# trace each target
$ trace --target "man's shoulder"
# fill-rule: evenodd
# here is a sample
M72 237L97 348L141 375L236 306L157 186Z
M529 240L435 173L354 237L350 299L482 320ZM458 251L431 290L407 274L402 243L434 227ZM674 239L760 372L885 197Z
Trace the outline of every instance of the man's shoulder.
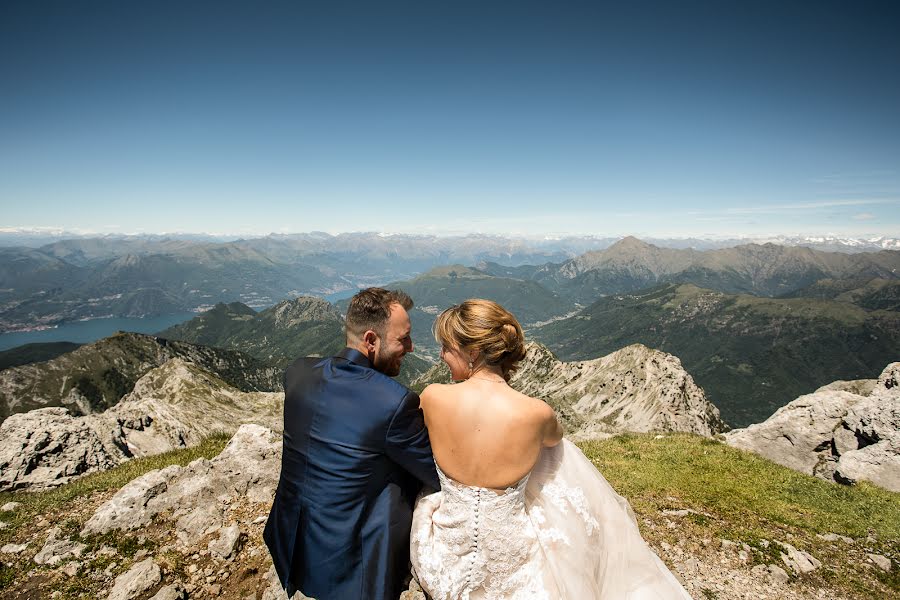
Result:
M409 394L413 393L409 388L387 375L370 367L355 363L341 356L332 357L302 357L295 360L285 371L286 375L303 378L305 373L309 373L315 370L317 366L331 362L334 368L327 368L317 375L326 379L339 379L353 381L370 392L376 391L378 395L393 398L398 402Z

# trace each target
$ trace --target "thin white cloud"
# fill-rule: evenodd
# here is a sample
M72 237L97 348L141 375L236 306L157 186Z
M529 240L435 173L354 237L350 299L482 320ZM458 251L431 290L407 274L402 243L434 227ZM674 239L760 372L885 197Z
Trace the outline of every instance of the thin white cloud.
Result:
M830 208L877 205L900 205L900 199L893 198L889 199L854 199L776 204L739 207L730 207L718 209L688 210L681 213L688 215L705 215L722 214L733 215L756 214L779 214L787 212L808 211Z
M872 213L864 212L852 216L853 220L861 221L874 219L876 217Z

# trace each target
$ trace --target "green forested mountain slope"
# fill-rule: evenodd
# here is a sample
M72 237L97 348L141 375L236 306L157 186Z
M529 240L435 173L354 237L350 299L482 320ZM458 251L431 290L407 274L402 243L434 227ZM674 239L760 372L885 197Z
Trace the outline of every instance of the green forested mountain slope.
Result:
M240 350L275 366L284 367L298 357L315 355L324 356L333 354L344 347L343 319L331 304L319 298L303 297L285 301L258 313L241 303L221 304L191 320L160 332L160 336L200 344Z
M47 361L9 368L0 372L0 421L10 415L48 406L65 406L78 415L102 411L117 403L124 394L132 390L136 381L152 369L160 366L172 358L181 358L196 365L242 391L279 391L282 380L277 370L244 353L202 346L135 333L118 333Z
M676 355L721 412L723 419L736 428L763 420L787 402L833 380L877 377L885 365L900 358L900 313L880 310L868 311L849 303L814 299L775 299L725 294L688 285L667 285L632 294L603 297L577 315L533 330L533 337L550 347L563 361L598 357L637 342Z

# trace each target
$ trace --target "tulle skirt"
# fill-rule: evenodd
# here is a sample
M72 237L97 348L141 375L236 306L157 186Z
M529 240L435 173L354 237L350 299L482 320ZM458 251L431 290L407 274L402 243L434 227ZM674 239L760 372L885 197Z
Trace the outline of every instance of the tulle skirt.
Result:
M452 560L442 561L439 555L447 549L442 540L460 537L459 529L470 526L462 521L451 526L457 530L447 531L447 522L441 518L442 503L447 501L441 492L421 497L416 505L411 536L411 554L414 570L426 570L418 578L424 590L433 596L475 600L481 598L519 598L631 600L656 600L691 599L688 593L641 537L634 515L627 501L618 495L578 447L564 439L558 446L544 449L524 488L524 508L514 535L528 540L527 563L520 565L523 573L512 576L523 581L521 593L507 589L501 594L489 590L454 588L462 591L450 594L429 588L430 575L446 577L446 574L431 573L443 562L443 568L453 570ZM540 593L534 594L534 582L539 581ZM509 540L511 546L521 540Z

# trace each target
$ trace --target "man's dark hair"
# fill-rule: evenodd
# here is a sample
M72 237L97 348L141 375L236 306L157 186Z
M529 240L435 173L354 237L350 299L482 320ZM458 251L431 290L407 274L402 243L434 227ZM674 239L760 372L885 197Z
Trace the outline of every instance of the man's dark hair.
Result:
M391 305L398 304L406 310L410 310L413 306L413 301L405 292L398 290L387 290L380 288L366 288L353 296L347 310L345 323L348 339L353 338L359 339L368 330L373 330L380 336L384 335L386 325L390 317Z

